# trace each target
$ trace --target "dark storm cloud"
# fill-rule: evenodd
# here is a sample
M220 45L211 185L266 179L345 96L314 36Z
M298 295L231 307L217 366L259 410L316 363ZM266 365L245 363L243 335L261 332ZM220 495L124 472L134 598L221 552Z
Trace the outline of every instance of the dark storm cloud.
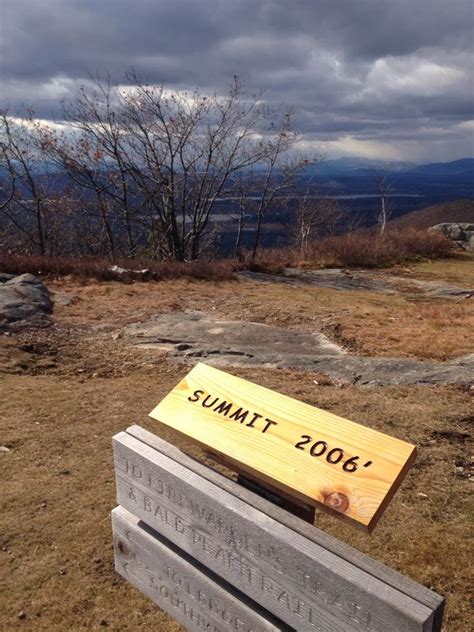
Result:
M3 85L1 102L15 112L21 104L32 105L39 117L51 117L61 99L73 97L81 83L87 82L89 73L107 72L122 82L125 72L133 67L144 80L173 87L223 91L234 73L246 78L251 89L264 89L267 101L293 106L296 122L311 144L330 153L359 153L387 157L451 159L466 153L474 153L468 120L472 118L472 10L470 1L422 0L200 0L110 0L3 0L1 39Z

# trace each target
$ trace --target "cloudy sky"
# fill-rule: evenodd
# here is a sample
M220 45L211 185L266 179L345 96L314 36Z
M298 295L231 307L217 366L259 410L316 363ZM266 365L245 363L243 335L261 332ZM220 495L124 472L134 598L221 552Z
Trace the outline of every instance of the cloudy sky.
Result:
M39 117L50 118L59 112L59 100L71 98L92 72L107 72L122 83L125 72L133 67L144 80L177 89L192 88L224 92L234 74L241 76L252 88L264 90L267 101L293 107L296 127L304 133L306 146L330 157L353 155L379 159L425 161L450 160L474 155L473 70L473 10L472 0L277 0L0 0L2 85L0 105L15 113L22 105L33 106Z

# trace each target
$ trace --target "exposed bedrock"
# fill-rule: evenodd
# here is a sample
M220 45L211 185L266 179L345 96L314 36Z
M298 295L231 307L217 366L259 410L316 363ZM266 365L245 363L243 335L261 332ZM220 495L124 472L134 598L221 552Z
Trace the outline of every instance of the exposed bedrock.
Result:
M258 366L280 368L293 368L320 372L340 381L364 385L388 385L421 383L432 384L471 384L474 380L474 354L446 362L440 363L403 358L374 358L351 355L320 333L306 333L252 322L219 320L200 312L182 312L159 315L145 322L128 325L121 334L138 347L166 351L170 357L180 361L194 362L198 359L216 366Z
M474 288L463 288L436 281L423 281L406 277L394 276L387 276L383 279L377 278L369 272L360 270L356 271L341 269L310 270L294 268L286 268L279 274L272 274L248 271L239 272L237 276L241 279L264 283L280 283L298 286L310 286L345 291L368 291L389 294L397 294L401 292L400 285L404 286L404 292L415 291L418 297L454 299L468 298L474 294Z

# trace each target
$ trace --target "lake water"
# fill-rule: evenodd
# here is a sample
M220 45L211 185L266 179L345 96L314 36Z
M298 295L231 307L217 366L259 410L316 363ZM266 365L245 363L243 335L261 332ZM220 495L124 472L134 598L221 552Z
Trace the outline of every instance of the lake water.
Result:
M348 200L352 200L375 199L380 198L380 194L342 194L338 195L309 195L304 197L307 199L325 199ZM419 194L398 193L394 193L384 196L390 198L422 198L426 196ZM239 201L240 197L223 197L215 199L218 202L234 202ZM296 196L277 196L275 199L285 200L286 199L295 199ZM243 199L250 200L259 200L260 196L248 196Z

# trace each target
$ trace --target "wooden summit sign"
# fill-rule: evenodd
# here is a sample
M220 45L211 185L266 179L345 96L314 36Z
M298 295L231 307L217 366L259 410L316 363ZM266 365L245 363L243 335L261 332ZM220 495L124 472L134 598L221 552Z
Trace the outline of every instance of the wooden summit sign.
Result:
M153 434L137 426L133 426L113 437L118 506L112 514L116 571L191 632L295 632L440 632L444 605L442 597L319 530L195 460Z
M203 364L198 364L160 403L150 414L152 418L194 440L208 452L237 470L264 482L274 488L303 502L335 511L370 532L374 527L416 457L415 446Z

